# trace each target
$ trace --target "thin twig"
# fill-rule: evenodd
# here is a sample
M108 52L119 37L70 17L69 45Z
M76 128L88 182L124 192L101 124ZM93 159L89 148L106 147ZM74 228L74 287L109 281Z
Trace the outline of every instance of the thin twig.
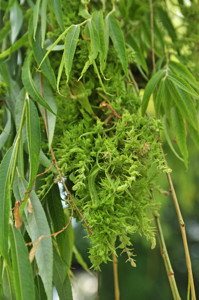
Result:
M115 254L112 254L113 260L113 266L114 280L115 296L115 300L119 300L120 298L119 282L118 277L118 262Z
M50 149L51 155L57 169L58 173L59 176L66 192L68 196L67 199L68 204L71 206L70 199L71 201L75 207L80 216L85 224L90 233L93 234L93 233L91 229L87 223L85 219L78 208L69 192L68 188L67 188L61 173L54 153L52 146ZM46 133L48 141L49 141L49 134L47 120L46 112L45 108L43 108L44 120ZM42 82L41 72L40 74L39 72L40 86L41 95L44 97Z
M97 280L98 284L97 295L97 300L100 300L100 272L98 269L97 274Z

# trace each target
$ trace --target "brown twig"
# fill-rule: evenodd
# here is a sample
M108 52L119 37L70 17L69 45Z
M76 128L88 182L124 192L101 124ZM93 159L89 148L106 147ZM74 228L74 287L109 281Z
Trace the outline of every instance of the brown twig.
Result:
M115 295L115 300L119 300L120 298L119 282L118 277L118 263L117 258L115 254L112 254L113 262L113 267L114 279Z
M110 104L105 101L101 102L103 103L100 103L99 107L102 108L102 107L106 107L112 111L113 115L115 115L117 118L122 119L122 118L114 109Z
M68 188L67 188L61 173L56 159L52 148L51 146L50 150L52 158L54 162L60 178L66 192L68 196L67 199L68 204L71 206L70 199L71 201L75 207L80 216L91 234L93 234L92 230L91 229L84 218L74 201L72 197L69 192ZM44 120L46 133L48 141L49 141L49 136L47 120L46 112L45 108L43 108ZM40 89L42 97L44 97L42 82L41 72L40 74L39 72L40 85Z

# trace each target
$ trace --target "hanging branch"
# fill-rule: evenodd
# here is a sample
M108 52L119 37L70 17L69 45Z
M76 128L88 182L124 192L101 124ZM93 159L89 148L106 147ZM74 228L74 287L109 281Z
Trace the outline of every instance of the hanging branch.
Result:
M188 275L190 283L191 292L192 296L192 300L196 300L196 296L195 291L193 276L191 262L189 251L186 234L184 221L183 220L178 201L176 195L175 191L171 177L169 173L167 173L167 179L170 187L170 191L173 199L180 226L183 243L184 247L186 263L188 272ZM152 0L149 0L150 8L150 17L151 37L152 55L153 71L155 74L156 69L155 62L154 41L153 16L153 9ZM166 161L165 156L164 158L166 164ZM164 153L163 152L163 157L164 155Z

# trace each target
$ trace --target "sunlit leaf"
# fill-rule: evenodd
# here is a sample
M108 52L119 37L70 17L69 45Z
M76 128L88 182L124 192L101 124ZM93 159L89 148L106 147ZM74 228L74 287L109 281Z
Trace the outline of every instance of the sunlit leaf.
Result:
M160 21L163 25L164 27L167 31L169 35L173 41L174 42L176 41L177 37L175 29L166 11L167 10L165 10L160 7L159 6L158 10Z
M177 143L182 154L184 159L185 165L187 168L188 162L188 153L186 141L186 134L185 125L181 114L177 108L173 107L171 111L172 129L173 129L176 136L177 142Z
M173 74L169 74L168 77L168 79L172 81L174 85L178 86L180 89L188 93L189 94L198 98L199 96L198 92L197 94L196 92L186 81L178 76Z
M158 72L154 74L147 84L145 88L142 104L142 115L145 115L148 105L150 98L155 88L159 82L161 78L165 75L165 70L159 70Z
M66 35L65 40L64 56L65 70L67 78L67 83L69 80L69 78L72 66L74 56L78 41L80 30L80 26L78 25L72 25L68 31Z
M118 22L112 14L108 17L109 23L110 36L112 40L114 47L115 48L121 63L126 76L128 77L128 64L126 51L125 46L124 37L119 24Z
M54 10L55 15L58 23L62 31L64 30L64 26L63 21L62 13L61 0L52 0L52 3Z
M36 108L33 102L29 99L27 100L26 101L26 123L27 131L28 145L30 164L30 169L29 184L28 189L30 189L31 188L38 170L39 163L40 143L40 126L38 113Z
M35 40L36 36L37 26L38 25L39 13L40 4L41 0L36 0L36 1L33 12L33 37Z
M16 0L10 10L10 14L11 30L11 43L13 44L15 41L19 33L23 23L23 14L21 9Z
M11 247L12 261L14 273L14 279L16 298L18 300L35 300L34 283L32 269L29 260L28 255L28 251L25 244L24 240L20 232L14 227L10 227L10 241Z
M36 88L32 78L31 71L31 63L32 53L31 53L26 57L22 70L22 81L28 93L29 93L33 100L37 102L43 106L47 109L52 113L54 114L53 110L51 108L45 99L44 99Z

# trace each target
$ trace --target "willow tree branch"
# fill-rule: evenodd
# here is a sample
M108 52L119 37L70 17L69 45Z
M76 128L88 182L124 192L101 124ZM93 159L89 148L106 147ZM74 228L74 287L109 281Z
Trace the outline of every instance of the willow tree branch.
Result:
M113 266L114 280L115 296L115 300L119 300L120 298L119 282L118 277L118 262L115 254L112 254L113 260Z

